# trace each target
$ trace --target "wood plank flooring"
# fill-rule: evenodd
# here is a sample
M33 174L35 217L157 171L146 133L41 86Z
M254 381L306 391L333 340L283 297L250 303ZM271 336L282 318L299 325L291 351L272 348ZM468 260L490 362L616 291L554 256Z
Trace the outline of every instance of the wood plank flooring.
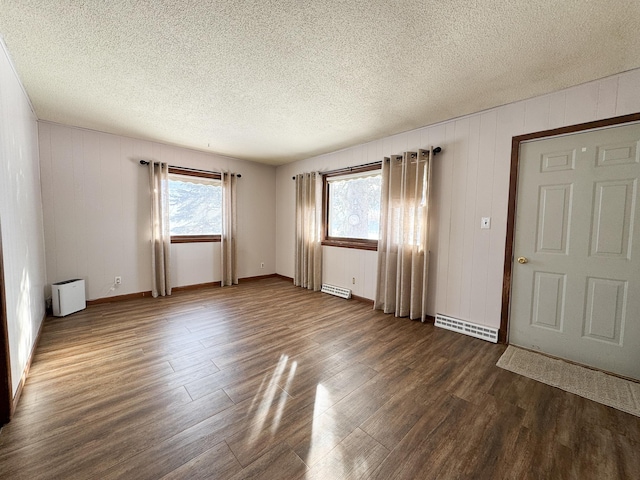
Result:
M299 289L284 280L273 278L236 286L179 292L170 297L96 305L66 318L48 318L15 418L0 432L0 478L23 479L192 479L196 478L333 479L625 479L640 478L640 419L503 370L494 365L506 347L371 310L369 305Z

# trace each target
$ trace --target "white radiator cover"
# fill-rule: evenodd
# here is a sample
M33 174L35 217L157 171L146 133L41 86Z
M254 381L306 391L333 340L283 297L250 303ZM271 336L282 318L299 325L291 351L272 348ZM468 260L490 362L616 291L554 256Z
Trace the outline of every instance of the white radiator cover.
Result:
M341 287L328 284L322 284L321 292L326 293L347 299L351 298L351 290Z
M477 338L489 341L496 344L498 340L498 329L477 324L447 316L441 314L437 314L435 320L435 325L441 328L454 331Z
M75 279L52 284L52 303L54 316L65 316L76 312L86 308L85 285L85 281L81 279Z

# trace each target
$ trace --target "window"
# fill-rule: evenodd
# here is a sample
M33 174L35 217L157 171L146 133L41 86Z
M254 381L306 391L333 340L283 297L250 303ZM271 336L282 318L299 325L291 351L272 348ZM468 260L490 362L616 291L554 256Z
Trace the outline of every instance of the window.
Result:
M200 242L212 242L219 241L222 229L222 187L219 173L197 172L169 167L169 207L171 243Z
M344 172L329 173L324 175L324 234L323 245L376 250L379 236L381 181L381 172L379 164L351 170L348 174Z

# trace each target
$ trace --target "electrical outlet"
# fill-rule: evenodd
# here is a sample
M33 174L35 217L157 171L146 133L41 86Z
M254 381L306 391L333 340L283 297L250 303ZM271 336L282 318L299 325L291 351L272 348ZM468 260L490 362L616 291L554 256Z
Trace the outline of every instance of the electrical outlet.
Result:
M481 220L481 229L490 229L491 221L490 217L482 217Z
M262 269L264 269L265 263L263 262L261 262L260 267Z
M116 285L120 285L122 282L122 277L120 276L116 276L115 279L114 284Z
M356 277L352 277L352 284L355 284L356 283L355 278Z

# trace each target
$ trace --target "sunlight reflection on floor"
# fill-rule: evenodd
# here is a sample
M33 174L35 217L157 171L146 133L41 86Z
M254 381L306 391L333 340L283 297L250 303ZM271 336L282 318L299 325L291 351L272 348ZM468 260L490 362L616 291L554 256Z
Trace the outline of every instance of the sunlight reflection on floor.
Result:
M282 394L279 401L273 423L272 422L271 433L275 434L280 423L280 422L288 396L286 394ZM285 393L286 392L294 378L297 367L297 362L293 361L290 367L289 374L287 378L286 383L283 389Z
M321 384L317 384L316 393L314 407L314 418L318 417L331 407L333 403L330 397L329 391Z
M318 384L316 390L316 394L314 406L314 416L312 424L311 436L308 453L304 459L306 464L311 466L327 453L327 448L332 449L335 445L335 439L336 425L334 416L326 411L331 404L330 393L322 384Z
M249 438L249 445L255 444L267 420L271 408L274 403L276 394L280 391L280 396L271 429L273 435L277 430L287 398L287 394L278 386L281 378L286 371L287 365L289 359L288 355L282 354L265 388L266 375L263 380L257 394L254 398L249 411L249 414L253 413L257 421L253 424ZM287 386L293 378L297 366L297 362L292 362L287 380Z

